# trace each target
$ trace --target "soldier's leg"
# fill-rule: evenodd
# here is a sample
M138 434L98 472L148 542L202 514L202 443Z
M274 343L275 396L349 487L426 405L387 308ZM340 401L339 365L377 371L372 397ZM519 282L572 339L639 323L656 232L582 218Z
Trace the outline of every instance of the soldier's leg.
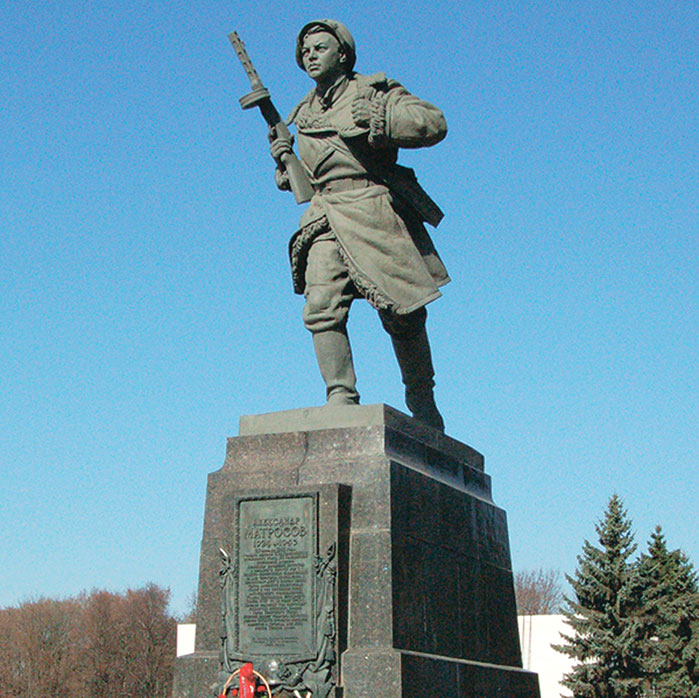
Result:
M305 275L306 287L305 292L306 302L303 312L304 325L313 335L314 348L321 374L326 385L327 402L332 405L359 404L359 395L356 389L356 379L346 325L349 308L354 297L354 287L340 256L337 243L334 239L321 239L314 242L309 251Z
M390 335L405 387L405 397L406 405L416 419L444 432L444 423L434 400L434 371L426 328L426 308L420 309L404 316L384 311L379 312L383 326Z

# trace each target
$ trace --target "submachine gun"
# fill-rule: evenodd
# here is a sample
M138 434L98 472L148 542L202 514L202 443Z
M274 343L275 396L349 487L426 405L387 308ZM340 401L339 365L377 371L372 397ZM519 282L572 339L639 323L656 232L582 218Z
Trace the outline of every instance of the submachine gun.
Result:
M270 93L263 85L248 55L243 42L235 31L227 35L249 79L253 91L239 99L242 108L247 109L258 106L265 120L278 138L291 140L291 135L284 121L271 101ZM296 201L300 204L310 200L314 193L313 187L300 162L293 151L282 155L282 163L289 177L289 182Z

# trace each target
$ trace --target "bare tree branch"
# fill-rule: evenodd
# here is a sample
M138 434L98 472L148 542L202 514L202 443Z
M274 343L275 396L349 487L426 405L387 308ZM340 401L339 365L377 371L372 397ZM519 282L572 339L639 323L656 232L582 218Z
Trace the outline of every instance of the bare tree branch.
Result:
M560 581L560 572L556 570L537 569L518 572L515 574L514 581L518 615L543 615L560 613L563 597Z

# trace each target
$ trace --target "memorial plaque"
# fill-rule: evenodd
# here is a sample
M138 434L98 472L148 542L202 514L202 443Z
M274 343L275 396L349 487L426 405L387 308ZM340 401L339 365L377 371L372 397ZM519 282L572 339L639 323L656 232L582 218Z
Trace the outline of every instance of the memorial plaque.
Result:
M247 656L284 656L287 661L313 658L315 654L315 607L316 503L313 496L306 495L294 497L259 498L240 501L238 511L238 559L239 581L238 610L238 651Z

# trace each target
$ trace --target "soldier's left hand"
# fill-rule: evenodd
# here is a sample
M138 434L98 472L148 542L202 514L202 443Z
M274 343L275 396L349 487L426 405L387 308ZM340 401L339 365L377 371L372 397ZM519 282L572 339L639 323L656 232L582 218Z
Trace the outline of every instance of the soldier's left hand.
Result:
M358 97L354 99L351 107L352 115L354 121L357 126L364 127L369 126L371 119L371 106L369 100L363 97Z

